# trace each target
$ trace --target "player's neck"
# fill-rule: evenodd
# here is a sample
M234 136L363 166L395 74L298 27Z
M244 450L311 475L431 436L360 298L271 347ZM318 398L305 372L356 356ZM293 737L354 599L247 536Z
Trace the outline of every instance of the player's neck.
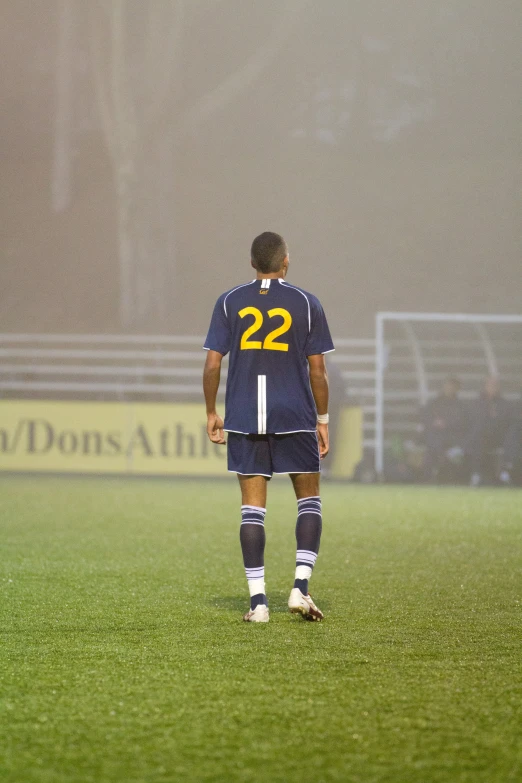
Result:
M283 271L275 273L266 273L266 274L258 272L256 278L257 280L268 279L284 279L285 275Z

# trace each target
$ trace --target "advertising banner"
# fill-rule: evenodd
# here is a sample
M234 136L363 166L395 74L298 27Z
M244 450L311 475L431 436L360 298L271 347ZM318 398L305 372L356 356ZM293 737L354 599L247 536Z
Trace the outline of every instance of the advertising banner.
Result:
M156 475L227 476L226 447L212 444L207 437L205 409L200 403L142 403L2 400L0 404L0 471L35 472ZM349 444L345 443L334 461L333 476L348 477L360 452L359 418L351 412L358 409L346 409L341 419L340 442L350 433Z
M347 406L342 409L339 418L338 430L335 440L335 445L328 468L328 476L337 479L351 479L356 467L363 457L363 412L360 406Z
M201 404L35 401L0 401L0 470L125 474L226 475L226 448L212 444L207 437L205 410Z

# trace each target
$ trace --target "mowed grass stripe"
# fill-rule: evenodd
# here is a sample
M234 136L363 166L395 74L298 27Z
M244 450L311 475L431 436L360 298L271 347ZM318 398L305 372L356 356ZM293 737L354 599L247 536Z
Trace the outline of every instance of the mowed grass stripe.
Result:
M268 506L266 568L272 620L266 627L241 623L248 600L238 541L239 501L234 482L78 480L43 478L2 478L0 485L1 580L0 611L1 652L0 779L7 782L82 781L285 781L401 781L518 781L522 777L520 616L522 492L324 485L324 539L310 589L327 618L323 624L308 624L286 613L286 600L293 580L295 504L287 481L273 481Z

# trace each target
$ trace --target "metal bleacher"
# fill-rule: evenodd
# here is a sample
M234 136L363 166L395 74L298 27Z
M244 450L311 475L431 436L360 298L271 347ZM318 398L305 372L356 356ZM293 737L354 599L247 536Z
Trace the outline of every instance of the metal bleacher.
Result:
M462 383L462 398L475 398L486 375L495 374L501 377L504 395L510 400L520 399L522 381L522 316L488 316L399 313L379 313L377 317L376 339L335 338L336 351L326 358L332 379L335 374L346 404L361 405L364 416L363 442L366 451L375 453L377 473L382 469L383 454L393 439L412 439L417 427L419 408L437 393L444 378L452 374L458 375ZM75 334L0 334L0 396L6 399L152 400L164 402L202 402L201 376L204 357L202 336ZM219 395L222 402L225 388L222 382ZM225 358L222 380L226 378L227 362Z
M205 338L198 336L76 334L0 334L0 395L4 398L33 399L126 400L152 400L166 402L202 401L201 377L204 353L201 349ZM375 341L371 339L352 339L340 338L335 340L337 350L326 359L331 368L334 364L345 384L346 403L362 405L364 413L364 446L373 450L375 431ZM220 389L220 400L225 395L223 382ZM226 376L227 363L225 358L223 380Z

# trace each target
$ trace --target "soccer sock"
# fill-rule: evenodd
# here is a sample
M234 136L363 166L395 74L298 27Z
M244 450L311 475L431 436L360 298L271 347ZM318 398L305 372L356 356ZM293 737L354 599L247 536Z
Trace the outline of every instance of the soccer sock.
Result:
M295 578L294 587L299 588L304 595L308 595L308 581L311 577L319 549L322 527L322 513L321 500L319 495L298 500L298 514L296 528L296 537L297 545Z
M265 592L264 569L264 559L265 537L264 520L267 509L243 504L241 508L242 518L240 530L240 539L245 569L250 595L250 608L254 609L260 604L268 604Z

